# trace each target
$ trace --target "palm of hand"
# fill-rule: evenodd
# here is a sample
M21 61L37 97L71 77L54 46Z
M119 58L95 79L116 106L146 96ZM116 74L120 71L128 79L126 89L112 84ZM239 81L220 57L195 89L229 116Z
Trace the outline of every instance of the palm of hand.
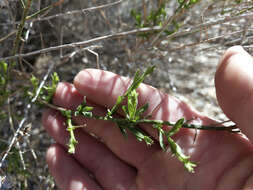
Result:
M198 164L195 174L191 174L187 172L176 158L170 156L170 152L163 152L160 148L157 143L149 147L144 144L139 142L130 134L127 140L121 135L119 129L111 123L89 119L89 120L79 117L75 118L75 122L78 124L86 123L88 125L76 132L78 143L74 157L66 153L66 145L68 141L68 134L65 129L63 117L54 111L49 110L43 114L43 122L49 134L58 142L50 148L47 154L47 161L52 174L55 178L56 182L61 189L102 189L159 190L176 189L180 190L189 189L243 189L243 187L250 185L250 179L253 169L253 148L251 143L240 135L226 132L206 131L198 131L197 137L194 142L195 130L182 129L179 133L174 136L175 141L182 147L187 155L191 156L191 160ZM105 114L107 108L112 107L117 97L122 94L130 83L128 79L119 76L111 73L97 70L84 70L78 74L73 85L66 83L61 83L58 87L54 99L54 103L59 106L72 109L81 103L84 94L86 96L90 104L94 106L96 114L101 115ZM197 118L197 120L203 124L213 124L213 121L194 112L188 106L174 98L162 93L155 89L147 85L142 84L139 89L139 100L140 104L149 103L149 108L147 112L154 118L159 119L173 121L183 117L187 119ZM158 139L154 131L148 126L140 126L156 139ZM86 132L94 134L97 138L90 137Z

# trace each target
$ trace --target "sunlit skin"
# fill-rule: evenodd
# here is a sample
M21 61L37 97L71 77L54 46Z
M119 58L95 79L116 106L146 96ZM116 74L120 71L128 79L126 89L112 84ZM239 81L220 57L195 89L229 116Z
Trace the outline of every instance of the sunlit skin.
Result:
M144 143L138 141L130 133L126 140L115 125L111 123L92 119L74 118L75 124L80 125L86 123L86 127L75 130L78 142L74 156L67 153L68 134L64 123L65 119L60 114L53 110L46 110L43 115L43 123L48 133L56 142L47 150L46 159L51 173L60 189L65 190L77 190L81 189L96 190L100 189L109 190L202 190L248 190L253 189L253 144L249 141L253 139L253 58L238 45L227 50L221 59L215 77L215 83L218 101L225 114L234 121L237 125L250 140L246 139L240 135L217 131L199 131L194 142L195 130L182 129L179 133L174 136L174 140L178 143L197 165L194 174L187 172L184 168L182 163L170 155L169 150L163 153L157 141L149 147ZM82 102L84 96L86 96L89 104L95 107L94 112L99 115L104 115L107 109L113 106L118 96L123 94L130 83L129 79L112 73L94 69L88 69L80 72L75 78L73 84L65 83L59 83L53 101L55 105L73 109ZM148 101L149 107L146 114L151 114L153 119L159 119L173 121L183 117L197 123L208 124L215 124L214 121L196 112L184 103L148 85L142 84L138 89L140 106ZM156 132L148 125L139 126L148 132L153 138L157 139ZM91 137L89 133L95 134L97 138Z

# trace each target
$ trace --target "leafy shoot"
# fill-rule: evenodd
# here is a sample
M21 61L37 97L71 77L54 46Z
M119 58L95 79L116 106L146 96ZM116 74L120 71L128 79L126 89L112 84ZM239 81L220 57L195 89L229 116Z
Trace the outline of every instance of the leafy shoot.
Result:
M103 116L96 115L93 111L93 107L87 105L87 102L85 96L82 103L74 110L70 110L52 105L50 103L55 92L58 81L59 83L59 78L56 73L52 75L52 81L51 85L43 87L41 90L37 101L52 108L59 110L64 117L66 117L67 131L69 132L68 153L75 154L75 147L78 142L75 137L74 130L82 126L75 126L72 122L73 116L82 116L86 118L90 118L100 120L114 122L126 139L129 132L135 136L137 140L145 142L149 146L155 142L150 135L139 127L140 124L147 124L151 125L158 135L159 143L160 146L163 151L167 151L168 147L171 151L173 157L174 155L183 165L186 170L191 173L194 173L194 167L198 166L194 162L190 161L190 157L184 154L182 149L172 138L172 136L179 132L181 128L189 128L203 130L210 130L234 132L240 132L236 126L225 127L221 126L208 126L189 124L182 118L175 123L169 122L170 121L154 120L148 119L148 116L143 116L148 108L148 102L142 106L138 106L138 94L137 89L144 80L146 76L150 74L154 71L155 67L153 66L147 68L145 72L142 74L137 70L130 86L123 95L119 96L111 110L108 109L107 113ZM39 80L32 76L31 82L34 88L30 94L33 97L38 88ZM115 114L120 107L123 111L124 117L119 119ZM163 126L172 126L169 131L163 129ZM122 106L122 104L126 99L126 104Z

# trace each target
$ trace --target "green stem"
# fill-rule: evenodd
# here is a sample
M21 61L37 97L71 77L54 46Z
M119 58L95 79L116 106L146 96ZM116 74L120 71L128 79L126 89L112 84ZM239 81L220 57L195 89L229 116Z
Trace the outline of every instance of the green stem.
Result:
M124 118L118 118L103 116L99 116L94 114L90 117L87 118L91 118L99 120L110 121L111 121L115 123L119 123L124 124L127 126L129 125L146 124L156 124L169 126L173 127L177 123L173 123L168 121L159 120L143 119L132 121L128 119ZM226 126L218 126L214 124L215 125L201 125L193 124L183 123L182 128L196 129L199 130L207 130L222 131L226 131L235 133L239 133L241 131L240 130L236 125ZM36 100L38 101L46 106L59 111L67 111L67 109L50 104L46 102L39 98L39 99Z
M28 15L29 9L30 9L32 0L27 0L27 2L23 12L21 21L18 27L18 30L15 41L14 40L13 55L15 55L16 54L19 47L20 42L21 38L25 23L27 15Z
M167 121L158 120L142 119L136 121L132 121L125 118L121 119L122 118L105 117L101 116L93 115L92 118L100 120L109 121L111 121L117 123L125 124L126 126L130 125L145 124L157 124L171 126L171 127L175 126L176 123L174 123ZM240 132L236 125L228 126L223 126L205 125L201 125L184 123L182 126L184 128L194 129L203 130L207 130L222 131L226 131L235 133Z

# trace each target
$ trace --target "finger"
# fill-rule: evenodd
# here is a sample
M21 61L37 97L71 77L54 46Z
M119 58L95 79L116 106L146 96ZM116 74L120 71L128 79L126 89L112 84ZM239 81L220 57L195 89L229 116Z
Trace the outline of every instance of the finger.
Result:
M129 134L127 138L128 139L124 138L118 127L113 123L92 119L87 119L80 117L76 117L78 118L74 118L75 122L79 125L86 123L86 127L82 129L87 132L95 134L97 137L101 138L103 142L109 149L123 160L132 166L136 167L142 163L156 151L160 149L158 147L155 143L153 146L147 148L147 145L143 142L139 142L133 135ZM59 106L64 107L74 107L81 103L81 101L83 98L75 89L73 85L66 83L60 83L57 88L54 98L54 103ZM97 115L106 115L106 109L92 104L94 108L93 113ZM89 102L89 98L87 101ZM76 105L74 106L70 104Z
M128 189L133 184L136 173L135 169L126 164L115 156L112 152L105 147L106 146L81 130L77 131L76 129L75 134L78 144L75 146L76 150L74 157L81 165L91 171L99 183L106 189L113 189L121 187ZM64 119L61 115L56 112L52 110L49 110L43 114L43 123L46 129L50 135L55 139L57 143L61 144L61 146L67 149L66 144L68 143L69 137L68 133L64 124ZM72 157L69 153L68 157Z
M130 79L125 77L120 76L110 72L93 69L87 69L82 71L75 77L74 84L79 93L86 96L90 100L95 102L99 105L104 106L110 108L114 105L116 101L118 96L123 94L127 89L130 84ZM143 106L146 102L150 106L145 114L147 115L151 114L153 119L160 119L168 121L174 122L181 118L185 118L187 120L196 120L200 124L209 124L215 122L205 117L201 116L184 103L173 97L163 93L156 89L148 85L141 84L137 90L139 95L138 98L139 106ZM141 125L149 134L158 139L156 131L152 129L152 126L148 125ZM181 137L186 132L193 140L195 131L191 130L186 131L182 130L177 135ZM173 138L177 138L176 136Z
M46 157L47 162L49 167L49 169L55 180L58 187L62 190L78 190L89 189L100 190L103 188L100 188L98 184L94 183L96 182L90 178L88 174L71 156L67 154L61 146L57 144L55 144L50 147L47 152Z
M123 95L131 83L131 79L117 75L111 72L94 69L87 69L82 71L76 76L74 80L74 84L79 93L85 96L90 100L104 107L110 108L114 105L116 101L118 96ZM163 98L164 94L152 87L148 85L141 84L137 90L139 94L138 98L139 106L143 105L147 102L149 103L149 107L147 111L148 115L153 109L159 105Z
M253 69L253 60L251 56L239 46L235 46L227 50L221 60L216 72L215 79L215 83L218 101L225 114L238 125L245 134L253 141L253 127L252 129L253 120L252 116L253 110L253 77L252 73Z

